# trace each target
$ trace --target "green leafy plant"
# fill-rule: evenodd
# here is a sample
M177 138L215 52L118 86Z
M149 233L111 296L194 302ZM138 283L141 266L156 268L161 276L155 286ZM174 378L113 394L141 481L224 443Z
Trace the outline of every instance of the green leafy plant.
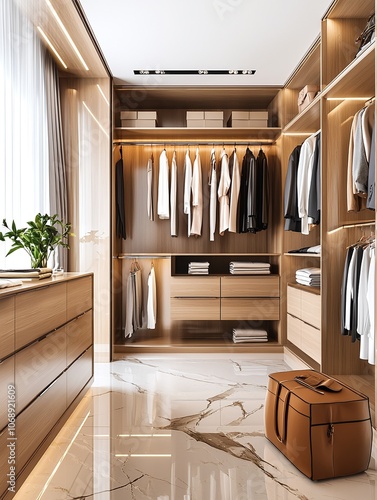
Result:
M59 220L57 214L51 216L47 214L42 215L38 213L34 220L27 222L27 227L17 229L14 219L10 227L4 218L2 224L8 231L4 233L0 231L0 241L4 241L9 238L13 243L7 254L7 256L20 249L24 249L31 258L31 268L38 268L47 267L48 260L53 250L58 246L69 248L68 239L71 234L71 224Z

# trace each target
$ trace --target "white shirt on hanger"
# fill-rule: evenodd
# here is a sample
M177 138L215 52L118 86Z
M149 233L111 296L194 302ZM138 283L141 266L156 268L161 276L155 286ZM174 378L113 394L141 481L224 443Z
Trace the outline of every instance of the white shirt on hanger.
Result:
M297 172L297 183L298 205L298 214L301 219L301 234L309 234L309 225L312 221L308 216L309 194L313 167L315 146L316 142L316 134L314 134L306 139L302 145L300 152L299 162Z
M202 170L200 156L199 152L199 148L197 148L193 168L192 180L191 184L192 188L192 216L191 235L195 235L200 236L202 227L202 217L203 203Z
M229 167L228 156L224 148L223 149L220 156L221 162L221 171L218 189L219 209L219 234L223 235L225 231L229 228L229 196L228 194L230 186L231 181L229 171Z
M176 153L174 150L171 168L171 175L170 198L171 223L171 236L175 237L178 236L178 230L177 207L177 170L176 157Z
M209 180L210 192L210 223L209 225L210 241L214 241L214 237L216 229L216 223L217 201L217 183L216 160L215 151L214 147L211 151L210 162Z
M169 167L167 155L165 148L161 153L159 161L159 171L158 194L158 200L157 213L160 219L169 219Z
M190 237L191 231L191 193L192 171L192 163L190 157L189 150L187 150L185 155L184 172L184 212L188 217L188 237Z
M152 264L150 272L148 276L148 280L147 284L148 288L147 301L147 329L155 329L157 318L157 306L156 285L155 272L153 264Z
M150 221L154 221L153 202L153 155L150 155L152 156L148 159L147 166L147 212L148 218Z

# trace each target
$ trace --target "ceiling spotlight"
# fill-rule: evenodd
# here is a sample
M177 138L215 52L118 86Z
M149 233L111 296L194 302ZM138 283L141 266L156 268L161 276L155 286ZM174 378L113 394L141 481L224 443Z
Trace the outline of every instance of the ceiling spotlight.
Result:
M245 75L254 75L256 72L256 70L247 70L243 69L235 70L158 70L151 69L147 70L134 70L134 75L147 75L151 74L160 75L236 75L240 74Z

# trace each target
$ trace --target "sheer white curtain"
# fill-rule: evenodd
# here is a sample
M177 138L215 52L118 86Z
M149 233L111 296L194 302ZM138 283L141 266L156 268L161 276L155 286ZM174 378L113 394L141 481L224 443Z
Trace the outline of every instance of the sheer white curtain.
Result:
M39 212L49 213L48 139L44 75L45 67L45 51L31 23L25 19L11 0L1 0L0 5L0 208L0 224L5 217L8 223L14 220L21 227ZM0 241L0 268L6 268L24 266L29 268L30 262L26 252L19 250L5 259L9 245Z

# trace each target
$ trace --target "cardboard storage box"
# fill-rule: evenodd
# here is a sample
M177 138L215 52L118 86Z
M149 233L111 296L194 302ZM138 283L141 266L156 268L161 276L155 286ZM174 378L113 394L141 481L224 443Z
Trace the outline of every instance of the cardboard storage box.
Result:
M205 116L204 115L204 111L187 111L186 114L186 120L204 120Z
M317 86L315 85L307 85L299 92L298 99L298 110L300 114L314 99L319 90Z
M138 111L137 114L137 118L140 119L156 120L157 122L157 112L155 111Z
M121 111L120 114L120 119L123 120L129 120L129 119L133 120L137 119L137 111Z
M157 125L157 121L153 119L128 119L124 120L121 120L121 126L124 127L128 128L137 127L141 128L150 127L156 127Z
M255 127L264 128L268 126L268 111L261 110L259 111L233 111L229 119L228 124L229 127L238 128L251 128Z

